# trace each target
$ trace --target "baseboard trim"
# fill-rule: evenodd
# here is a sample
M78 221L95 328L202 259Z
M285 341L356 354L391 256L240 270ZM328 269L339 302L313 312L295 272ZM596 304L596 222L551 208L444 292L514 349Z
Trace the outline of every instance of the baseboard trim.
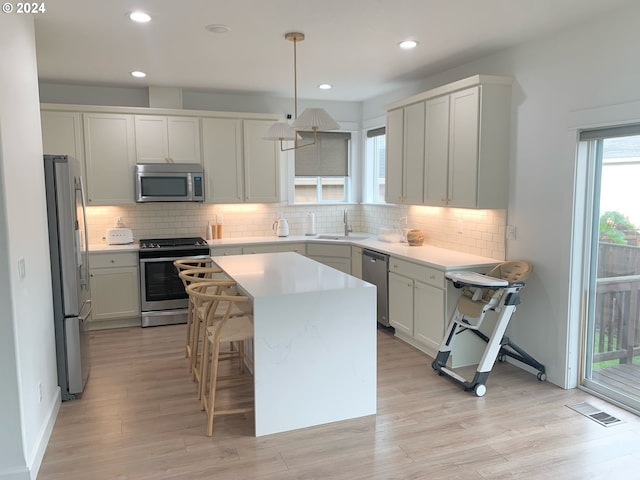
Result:
M28 462L27 467L30 474L30 480L36 480L42 461L58 415L61 403L61 392L60 387L58 387L49 408L49 411L47 419L40 433L37 444L33 451L33 457Z

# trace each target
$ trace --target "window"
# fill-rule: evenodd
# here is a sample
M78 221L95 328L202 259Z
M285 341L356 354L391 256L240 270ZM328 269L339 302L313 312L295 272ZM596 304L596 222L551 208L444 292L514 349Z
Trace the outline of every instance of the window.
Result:
M366 148L366 166L368 174L365 178L369 178L368 186L365 190L365 194L370 202L375 203L385 203L385 183L386 151L386 143L385 126L367 131Z
M349 165L349 158L351 134L338 132L319 132L317 136L317 144L295 150L295 164L294 199L295 203L337 203L347 201L348 193ZM302 143L307 143L313 140L313 132L299 132L302 138Z

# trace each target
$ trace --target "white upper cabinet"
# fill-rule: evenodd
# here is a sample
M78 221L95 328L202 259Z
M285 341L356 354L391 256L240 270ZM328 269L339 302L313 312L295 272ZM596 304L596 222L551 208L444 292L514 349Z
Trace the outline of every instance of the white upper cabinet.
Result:
M423 101L409 106L404 109L404 138L403 179L403 203L412 204L419 204L423 203L424 190L424 159L425 105Z
M446 201L448 189L449 134L449 96L444 96L425 102L425 158L424 181L424 204L438 205Z
M263 139L274 121L270 120L243 120L245 184L245 201L254 203L271 202L276 202L280 200L280 158L278 152L278 142Z
M81 114L76 112L54 111L41 111L41 119L43 147L43 153L47 154L66 155L76 160L80 166L82 178L85 178L85 172L83 148L83 144L82 123Z
M205 190L206 202L213 203L236 203L243 202L244 191L243 184L242 137L242 119L203 118L202 122L203 140L203 160L205 176Z
M200 132L200 119L196 117L164 116L149 115L135 115L136 163L201 163Z
M87 184L87 196L89 205L105 205L128 204L134 203L134 167L136 162L135 155L134 122L132 115L122 114L96 113L83 113L85 148L85 160Z
M206 203L241 203L245 202L258 203L276 202L280 200L279 174L279 157L275 142L262 138L274 120L211 118L202 118L203 140L203 160L206 182Z
M449 160L448 167L449 173L447 195L443 203L449 206L464 207L478 207L478 188L491 188L490 185L479 185L479 141L480 137L479 124L479 95L480 87L473 87L450 95ZM493 184L493 188L500 189L506 186ZM486 164L482 168L489 168Z
M387 202L471 208L507 208L510 122L511 78L479 75L443 86L387 106Z
M385 201L388 203L403 203L403 168L404 162L404 109L400 108L388 112L386 118L386 169L385 192Z

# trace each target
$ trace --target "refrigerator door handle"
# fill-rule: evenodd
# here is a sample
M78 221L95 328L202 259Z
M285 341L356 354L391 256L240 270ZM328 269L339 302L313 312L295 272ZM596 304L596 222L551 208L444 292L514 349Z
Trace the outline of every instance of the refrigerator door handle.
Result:
M83 248L84 254L88 256L89 247L88 244L88 228L86 218L86 199L82 176L79 176L75 187L80 191L83 222L83 226L84 234L83 238L84 242ZM87 260L80 263L83 267L83 273L80 280L81 286L87 288L89 280L89 264L88 259L84 259ZM82 252L79 252L79 256L82 256Z
M84 303L78 316L79 320L83 323L85 322L92 312L92 303L91 299L87 299ZM83 314L86 306L87 308L86 314Z

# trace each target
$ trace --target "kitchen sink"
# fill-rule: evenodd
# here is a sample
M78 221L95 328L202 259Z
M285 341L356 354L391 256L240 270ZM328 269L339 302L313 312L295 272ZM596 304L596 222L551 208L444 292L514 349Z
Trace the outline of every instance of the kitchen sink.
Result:
M336 234L322 234L317 236L318 239L331 240L360 240L369 238L369 236L365 235L350 234L348 236Z

